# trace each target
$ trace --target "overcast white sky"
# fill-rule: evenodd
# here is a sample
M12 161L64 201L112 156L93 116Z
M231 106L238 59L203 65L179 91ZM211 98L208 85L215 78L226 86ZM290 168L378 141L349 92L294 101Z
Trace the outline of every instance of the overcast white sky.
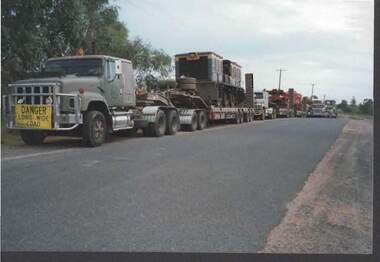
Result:
M255 77L255 90L278 88L278 68L284 68L282 85L283 89L292 88L310 97L312 81L316 83L314 95L339 100L343 99L350 100L354 95L359 102L364 98L373 98L373 15L374 5L373 1L363 0L205 0L121 0L113 2L120 6L120 19L127 24L131 38L139 36L156 48L162 48L172 56L178 53L194 51L213 51L228 59L234 60L243 66L243 72L253 72Z

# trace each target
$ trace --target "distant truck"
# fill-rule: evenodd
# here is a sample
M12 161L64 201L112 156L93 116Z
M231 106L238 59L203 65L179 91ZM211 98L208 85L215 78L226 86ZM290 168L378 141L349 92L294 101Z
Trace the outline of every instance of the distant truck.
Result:
M269 106L275 110L276 117L302 117L302 95L294 90L295 89L291 88L287 91L275 89L268 91L269 95Z
M260 119L264 120L265 118L268 119L275 119L276 117L276 112L269 104L269 94L267 91L263 90L264 91L257 91L253 94L255 94L255 114L259 116L259 120Z
M312 99L311 102L310 106L308 107L307 116L308 117L328 117L327 106L320 100L316 99Z
M224 83L221 77L223 73L223 62L222 57L211 52L205 53L190 53L176 56L176 69L177 77L174 88L166 90L153 90L149 92L137 92L131 61L120 58L102 55L75 56L52 58L47 61L44 71L37 74L28 79L16 81L8 86L7 94L3 96L3 109L8 129L19 129L21 137L26 144L42 144L46 136L53 135L78 135L82 137L86 145L93 147L101 145L108 134L123 130L133 133L142 128L144 136L152 136L173 135L181 128L192 131L206 128L210 123L221 120L239 123L252 121L255 110L251 107L244 106L245 96L244 89L240 87L240 72L236 63L231 65L233 73L225 72L229 77L229 83Z
M326 107L327 115L327 117L332 118L337 118L338 114L337 115L336 101L334 100L325 100L324 103Z

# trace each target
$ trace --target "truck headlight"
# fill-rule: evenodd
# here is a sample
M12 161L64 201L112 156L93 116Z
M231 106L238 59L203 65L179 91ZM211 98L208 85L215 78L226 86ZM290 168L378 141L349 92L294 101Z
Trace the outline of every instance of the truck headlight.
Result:
M45 101L46 104L52 104L53 102L53 100L50 96L46 98Z

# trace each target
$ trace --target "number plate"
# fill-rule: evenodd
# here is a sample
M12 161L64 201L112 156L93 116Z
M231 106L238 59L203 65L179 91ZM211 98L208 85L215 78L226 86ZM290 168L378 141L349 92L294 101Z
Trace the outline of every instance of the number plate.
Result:
M21 127L33 128L48 129L52 128L52 105L30 105L16 104L16 126Z

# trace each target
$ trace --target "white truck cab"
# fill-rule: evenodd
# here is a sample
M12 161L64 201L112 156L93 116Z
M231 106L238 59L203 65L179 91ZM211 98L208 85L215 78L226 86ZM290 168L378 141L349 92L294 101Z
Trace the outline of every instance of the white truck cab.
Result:
M274 115L274 111L272 107L269 107L269 94L267 91L263 90L264 91L257 91L253 94L255 94L255 107L260 110L264 110L265 119L266 118L272 119Z

